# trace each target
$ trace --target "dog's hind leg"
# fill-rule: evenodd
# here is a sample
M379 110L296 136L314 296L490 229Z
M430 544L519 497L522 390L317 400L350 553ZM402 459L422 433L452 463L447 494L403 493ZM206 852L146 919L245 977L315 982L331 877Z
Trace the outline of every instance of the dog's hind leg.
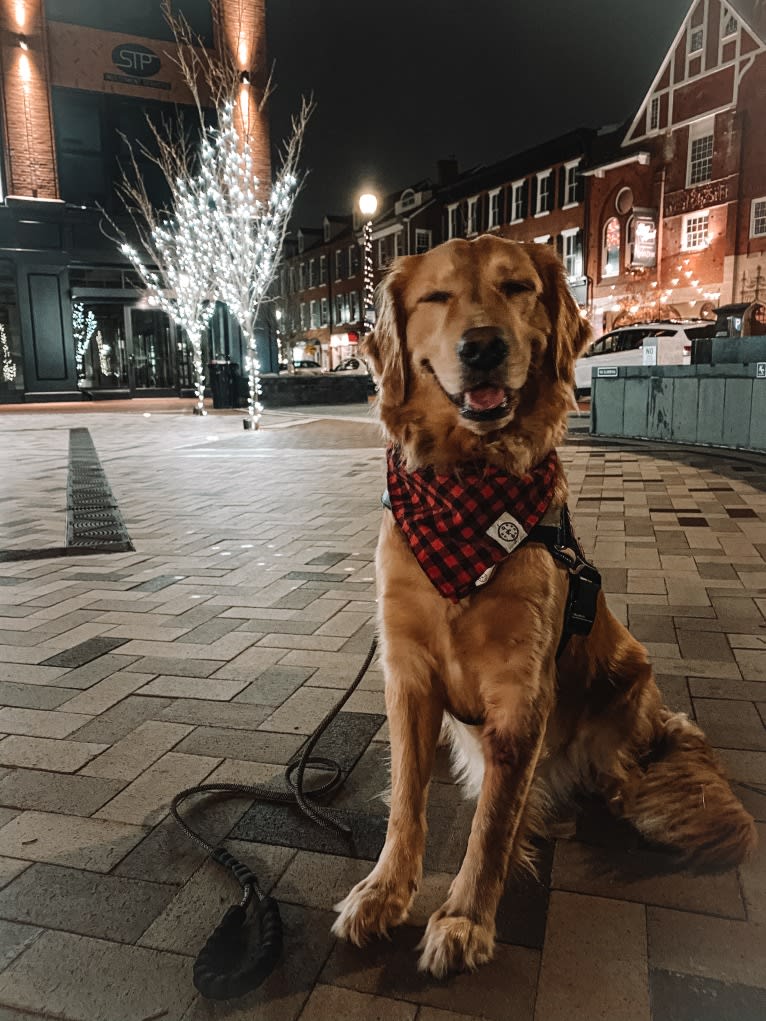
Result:
M757 833L753 819L734 795L714 752L702 731L682 713L672 713L664 706L657 712L655 741L645 761L629 771L628 776L609 801L612 809L630 822L644 837L680 852L681 860L696 868L728 868L741 864L756 846Z
M699 867L720 868L738 865L756 845L755 823L732 792L714 752L701 730L682 713L672 713L662 702L646 649L601 605L591 636L572 640L559 665L559 708L574 735L565 752L577 766L583 785L602 793L612 813L629 821L646 838L676 850L684 861Z

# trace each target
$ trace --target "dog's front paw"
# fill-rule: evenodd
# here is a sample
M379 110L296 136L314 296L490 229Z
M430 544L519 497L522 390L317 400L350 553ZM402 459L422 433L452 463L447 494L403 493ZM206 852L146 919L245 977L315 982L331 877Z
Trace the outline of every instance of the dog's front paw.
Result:
M494 928L479 924L464 916L446 916L441 909L430 917L425 934L418 947L422 951L418 964L419 971L428 971L437 978L444 978L449 972L472 971L492 958L494 950Z
M377 879L371 874L352 889L344 899L333 908L340 913L332 927L333 935L362 947L371 936L385 936L390 928L402 923L406 918L414 893L404 893Z

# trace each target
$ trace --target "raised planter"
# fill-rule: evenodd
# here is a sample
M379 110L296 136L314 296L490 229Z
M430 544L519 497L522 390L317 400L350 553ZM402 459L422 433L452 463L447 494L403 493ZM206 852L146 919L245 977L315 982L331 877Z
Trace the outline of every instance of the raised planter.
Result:
M646 439L766 451L766 358L760 363L679 366L622 367L610 370L610 375L598 375L595 369L592 382L591 431L592 435Z
M262 375L262 401L266 407L285 407L305 405L331 405L338 404L367 403L367 380L364 375L337 374L313 375ZM239 377L239 393L240 407L247 407L247 391L248 381L246 377Z

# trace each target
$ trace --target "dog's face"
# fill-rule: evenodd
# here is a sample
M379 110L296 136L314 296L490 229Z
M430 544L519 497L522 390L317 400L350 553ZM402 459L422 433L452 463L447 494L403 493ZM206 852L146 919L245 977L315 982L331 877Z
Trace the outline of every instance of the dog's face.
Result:
M456 426L482 436L505 429L534 409L554 389L565 392L570 401L574 361L587 342L589 331L566 285L561 263L548 246L522 244L484 235L474 241L452 240L423 255L398 259L381 287L378 325L365 345L379 380L382 417L390 432L395 407L402 411L427 406L430 416L448 408Z

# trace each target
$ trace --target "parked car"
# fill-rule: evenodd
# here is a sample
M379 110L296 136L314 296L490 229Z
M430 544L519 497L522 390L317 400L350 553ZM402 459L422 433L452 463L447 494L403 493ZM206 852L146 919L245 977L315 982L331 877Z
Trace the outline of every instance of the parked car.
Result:
M616 329L600 337L578 360L575 367L575 390L577 398L590 393L593 368L604 366L639 366L643 364L678 364L689 365L691 361L692 340L711 336L715 330L715 323L703 320L642 323ZM653 358L647 362L644 355L645 342L655 339L657 343Z
M305 375L322 375L324 371L319 363L313 360L307 359L299 359L293 361L293 367L296 374Z
M351 356L338 364L332 371L334 373L339 373L364 376L367 381L367 389L368 395L374 395L376 391L376 384L367 364L361 357Z
M332 371L335 372L344 372L354 374L365 375L370 373L367 365L362 358L352 356L340 362Z

